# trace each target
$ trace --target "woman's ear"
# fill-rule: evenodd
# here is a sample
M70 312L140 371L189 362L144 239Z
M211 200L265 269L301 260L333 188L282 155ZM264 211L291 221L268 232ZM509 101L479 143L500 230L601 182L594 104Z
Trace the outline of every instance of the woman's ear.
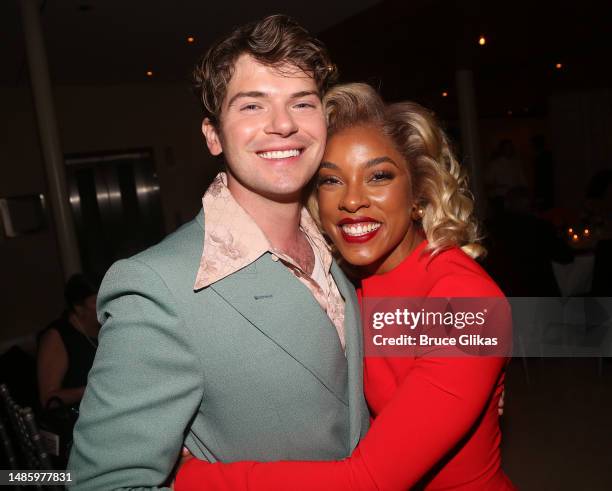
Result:
M423 217L424 213L424 206L418 203L414 203L413 206L411 214L413 222L414 221L421 221Z
M217 128L211 121L209 118L205 118L202 123L202 132L206 141L209 150L213 156L219 156L223 151Z

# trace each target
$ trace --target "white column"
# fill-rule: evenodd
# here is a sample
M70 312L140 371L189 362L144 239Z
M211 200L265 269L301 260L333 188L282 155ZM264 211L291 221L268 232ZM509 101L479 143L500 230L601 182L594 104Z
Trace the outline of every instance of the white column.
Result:
M43 36L38 0L19 0L21 10L31 85L37 118L38 130L46 172L49 197L60 253L64 277L68 278L71 274L81 271L80 256L68 197L64 159L60 141Z
M476 211L482 217L486 209L486 197L484 191L484 181L480 144L478 122L473 77L472 71L468 69L458 69L456 72L456 87L459 106L460 123L463 152L463 164L467 167L470 177L470 186L476 201Z

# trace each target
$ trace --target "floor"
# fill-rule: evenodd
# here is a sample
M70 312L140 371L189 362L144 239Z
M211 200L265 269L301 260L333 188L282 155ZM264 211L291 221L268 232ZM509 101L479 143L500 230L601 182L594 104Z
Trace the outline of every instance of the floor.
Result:
M525 491L612 491L612 359L603 359L601 375L597 359L548 359L530 358L527 363L528 382L521 359L511 361L507 374L505 414L502 418L504 468L518 488Z

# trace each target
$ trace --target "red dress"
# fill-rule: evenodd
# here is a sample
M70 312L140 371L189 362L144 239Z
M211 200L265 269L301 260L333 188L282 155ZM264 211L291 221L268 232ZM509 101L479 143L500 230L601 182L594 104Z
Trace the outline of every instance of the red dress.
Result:
M325 462L277 462L267 463L245 462L211 464L194 459L183 465L177 476L174 488L178 491L212 490L287 491L341 490L354 491L405 491L413 487L430 490L439 489L493 491L516 489L502 471L499 445L501 440L498 418L498 403L503 387L505 359L490 357L409 358L405 357L366 358L364 365L364 390L373 419L371 427L351 456L341 461ZM360 295L365 298L372 297L502 297L502 293L481 267L456 247L433 256L423 252L428 242L424 241L397 267L388 273L371 277L363 281Z

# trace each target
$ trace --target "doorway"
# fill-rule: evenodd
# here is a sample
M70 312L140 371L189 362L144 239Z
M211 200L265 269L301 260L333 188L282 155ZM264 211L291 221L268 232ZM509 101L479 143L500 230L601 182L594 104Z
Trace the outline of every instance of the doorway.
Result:
M158 242L165 235L161 208L160 191L151 149L133 151L70 155L66 156L67 176L70 200L80 252L83 270L91 279L99 283L107 270L113 262L133 255Z

